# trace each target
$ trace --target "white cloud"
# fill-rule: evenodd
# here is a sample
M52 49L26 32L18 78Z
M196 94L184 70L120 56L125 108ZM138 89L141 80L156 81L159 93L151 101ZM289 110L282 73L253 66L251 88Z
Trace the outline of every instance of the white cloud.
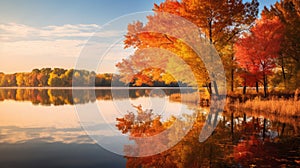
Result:
M78 46L84 42L85 41L79 40L66 40L60 39L62 40L48 41L43 40L27 41L5 42L1 42L0 51L1 55L4 55L6 53L5 55L10 55L12 57L16 57L21 56L25 57L34 55L41 56L54 56L69 57L73 57L77 56L80 52L82 47Z
M104 37L102 38L120 36L120 34L124 32L123 31L113 30L102 32L100 32L95 34L95 32L97 32L101 29L101 25L91 24L82 24L72 25L68 24L60 26L56 26L54 25L37 28L21 24L13 23L9 23L7 24L0 24L0 40L3 41L20 41L43 40L52 40L64 38L80 38L78 37L88 38L95 35L98 37Z
M118 39L124 35L125 31L115 30L108 30L97 32L101 29L101 25L91 24L82 24L72 25L68 24L60 26L51 25L39 28L21 24L13 23L9 23L7 24L0 24L0 71L8 72L12 72L18 69L27 69L23 71L30 70L35 67L39 67L45 64L45 60L49 60L49 58L53 58L57 59L51 66L62 65L66 65L66 68L70 68L70 62L62 63L58 61L66 60L65 58L72 62L72 66L76 62L76 58L81 54L83 48L90 51L87 52L87 58L99 58L102 52L106 51L116 39ZM124 57L128 56L128 50L124 50L121 44L114 47L113 52L109 52L109 59L112 63L117 61ZM86 45L91 36L95 37ZM14 62L14 67L8 66ZM20 60L26 60L21 62Z

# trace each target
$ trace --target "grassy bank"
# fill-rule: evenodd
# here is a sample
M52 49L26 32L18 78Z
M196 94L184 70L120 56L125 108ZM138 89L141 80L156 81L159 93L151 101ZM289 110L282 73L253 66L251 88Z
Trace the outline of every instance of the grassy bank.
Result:
M264 114L265 116L270 115L299 119L300 117L300 102L298 98L298 93L290 94L286 97L281 95L274 95L270 97L266 98L262 98L261 96L257 95L227 95L225 111L230 111L251 113L253 112L257 114L258 113ZM196 105L205 106L210 104L208 97L203 97L200 93L194 92L196 93L181 94L179 93L170 95L169 98L171 101L180 102L189 105Z
M227 104L230 108L235 110L242 111L251 111L260 112L281 116L288 116L297 118L300 117L300 101L298 101L294 99L276 99L262 100L258 98L252 100L250 99L243 103L238 102L240 101L236 101L233 103Z

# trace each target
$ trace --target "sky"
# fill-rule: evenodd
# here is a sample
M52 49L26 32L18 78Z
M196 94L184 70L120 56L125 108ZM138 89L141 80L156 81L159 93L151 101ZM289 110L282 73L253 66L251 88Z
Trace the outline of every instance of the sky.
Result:
M0 72L8 73L21 72L29 72L35 68L51 67L72 68L81 68L95 70L98 72L116 72L114 64L133 53L133 49L123 50L122 38L126 32L126 26L133 21L145 19L145 16L150 13L142 13L132 14L138 12L151 11L154 3L160 4L164 0L25 0L0 0ZM260 4L260 9L276 2L276 0L259 0ZM97 38L97 44L95 43Z

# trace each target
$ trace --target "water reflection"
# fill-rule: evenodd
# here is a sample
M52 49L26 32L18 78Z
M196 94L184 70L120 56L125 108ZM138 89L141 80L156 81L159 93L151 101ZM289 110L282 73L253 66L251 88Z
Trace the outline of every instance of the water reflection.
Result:
M43 142L48 143L59 142L67 144L75 143L78 144L92 144L94 143L84 132L80 127L74 128L66 128L44 127L28 127L6 126L0 126L0 130L1 134L0 143L15 144L20 144L30 142Z
M108 117L106 122L111 122L111 126L116 124L115 117L120 117L118 112L114 111L111 91L107 90L98 90L94 91L85 89L81 90L76 90L79 96L73 99L72 90L64 89L1 89L0 92L0 151L0 163L1 167L125 167L125 158L117 155L105 150L96 144L85 132L82 128L73 105L77 103L81 106L86 109L86 113L90 112L88 105L95 104L102 107L104 114ZM141 90L129 90L132 103L146 105L148 95L154 93L147 89ZM115 145L119 143L114 141L115 137L111 137L109 130L102 129L98 131L107 138L111 138L110 145ZM173 103L169 108L165 108L165 112L170 113L181 106L180 103ZM120 89L120 95L113 101L128 101L123 99L122 93L126 93ZM99 123L93 127L97 128L105 128L101 124L106 125L110 123ZM178 92L178 90L167 90L167 94ZM158 99L167 99L164 97L158 97Z
M164 140L157 142L157 147L161 148L171 142L181 133L187 123L197 114L196 121L193 127L190 131L178 144L166 151L153 156L137 158L135 157L126 157L127 161L127 167L281 167L294 167L299 166L300 160L300 141L299 122L289 123L283 123L276 120L270 120L261 116L248 116L244 113L232 112L225 113L222 120L217 126L212 135L204 143L199 143L198 138L207 116L199 110L192 115L185 115L184 118L177 118L181 123L181 125L174 134L166 136ZM172 117L169 121L162 122L159 117L154 117L149 112L129 113L122 118L117 118L118 123L116 126L123 134L128 134L132 137L139 137L152 136L161 132L169 127L177 119ZM147 144L140 143L137 139L135 144L142 150L147 150ZM131 150L129 146L124 146L124 151L130 155ZM140 120L145 118L145 122Z
M120 90L119 96L112 100L111 90L77 90L79 96L73 98L72 90L42 89L0 89L0 167L256 167L299 167L300 159L300 125L299 118L295 118L272 115L266 113L251 111L235 111L228 109L219 117L220 121L212 135L203 143L199 143L199 135L209 114L209 108L201 108L193 103L193 99L188 99L184 102L179 102L168 99L172 94L177 97L179 90L164 89L166 97L157 97L163 99L167 98L171 108L165 108L166 115L161 116L156 109L149 110L144 113L134 111L134 107L130 109L123 108L125 112L121 114L113 110L113 101L124 101L125 90ZM131 137L152 136L161 132L173 125L176 120L179 126L173 133L156 143L156 148L162 148L181 136L185 127L194 119L196 119L192 128L182 140L167 151L148 157L122 157L105 150L100 147L82 130L73 105L78 103L86 109L86 113L90 113L87 106L94 103L102 107L104 115L108 116L107 121L122 133ZM142 89L140 90L130 90L130 101L139 109L138 105L142 103L143 109L149 109L144 102L151 93L151 89ZM178 115L174 113L180 106L184 106L184 114ZM106 137L110 137L109 130L98 130ZM129 146L122 146L125 154L132 151ZM145 144L135 142L144 150L149 150ZM94 128L105 128L100 125L108 123L100 123ZM119 144L112 139L111 145Z
M74 89L76 90L68 89L0 89L0 101L7 100L25 101L29 101L36 105L64 105L83 104L91 102L95 102L97 100L112 100L112 91L109 89L98 89L94 90L90 89ZM117 94L113 95L115 99L123 99L128 98L128 96L132 99L145 96L150 96L152 89L117 89ZM176 93L187 93L194 91L190 89L179 90L181 89L162 89L167 96Z
M122 157L105 150L96 144L85 132L81 127L77 117L73 106L52 106L34 105L30 102L24 101L5 100L0 102L0 168L8 168L45 167L125 167L125 161Z

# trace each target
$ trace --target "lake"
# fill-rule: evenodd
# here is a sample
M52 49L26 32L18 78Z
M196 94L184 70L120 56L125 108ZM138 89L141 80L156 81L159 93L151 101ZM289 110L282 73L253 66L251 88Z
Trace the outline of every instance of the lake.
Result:
M177 98L186 95L192 97L194 92L192 89L164 88L154 88L132 89L128 90L123 88L112 90L108 88L94 90L90 89L40 89L34 88L19 89L15 88L11 89L0 89L0 167L300 167L300 125L299 118L285 118L267 115L268 113L245 112L234 110L212 115L216 122L216 127L204 142L199 142L199 136L210 116L209 107L200 107L197 102ZM153 147L149 148L149 144L142 143L134 137L154 137L171 128L176 125L175 129L158 140ZM140 150L132 150L131 145L135 145ZM133 157L144 153L143 157Z

